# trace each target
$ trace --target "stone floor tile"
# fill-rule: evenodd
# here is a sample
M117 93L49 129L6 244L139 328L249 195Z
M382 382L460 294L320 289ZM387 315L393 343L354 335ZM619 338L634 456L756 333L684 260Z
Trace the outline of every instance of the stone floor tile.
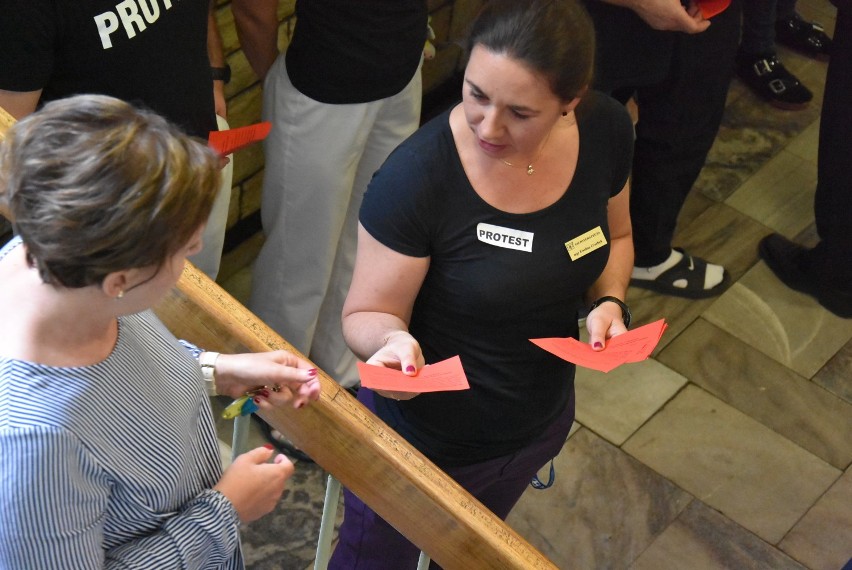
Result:
M622 448L655 471L666 477L707 504L772 544L776 544L814 502L840 475L840 471L699 388L689 385L626 442Z
M789 554L811 568L831 570L842 568L852 557L852 469L848 469L841 477L794 527L780 543L780 547Z
M834 21L836 13L836 7L828 0L798 0L796 4L797 11L806 19L810 21L815 21L823 26L826 32L829 36L833 36L834 26Z
M852 462L852 405L814 383L807 380L762 353L702 319L698 320L657 356L659 361L723 401L729 404L839 469L843 469ZM852 383L847 369L847 383Z
M765 264L761 261L705 311L702 316L720 328L809 379L852 337L852 320L840 318L821 308L813 298L789 289L778 280Z
M723 201L807 127L817 120L820 108L814 103L806 109L795 113L779 110L766 103L735 79L732 83L731 90L736 95L729 98L722 124L709 154L704 168L693 189L717 201Z
M852 403L852 339L845 344L813 378L814 382L847 402Z
M813 222L813 201L817 178L815 162L802 158L784 149L769 161L730 196L724 203L752 218L757 219L771 229L791 239Z
M816 164L818 155L818 138L820 121L816 120L793 139L790 142L785 148L785 150L805 160Z
M578 368L575 381L576 397L576 415L577 421L615 445L620 445L687 383L685 378L651 359L641 362L624 365L606 374L588 369Z
M592 569L623 568L640 554L670 523L691 499L690 495L586 429L581 429L566 444L556 460L556 482L552 488L540 491L529 488L506 521L560 568L584 568Z
M746 568L764 568L776 570L806 570L799 563L698 500L693 500L681 514L630 567L631 570L723 570Z

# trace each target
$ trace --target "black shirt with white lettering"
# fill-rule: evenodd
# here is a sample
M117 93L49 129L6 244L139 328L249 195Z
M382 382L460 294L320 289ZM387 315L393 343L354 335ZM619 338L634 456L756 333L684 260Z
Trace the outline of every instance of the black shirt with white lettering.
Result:
M609 257L607 201L623 188L631 167L633 135L631 120L622 106L606 96L591 93L576 112L581 141L575 176L563 196L550 207L526 215L502 212L483 201L470 185L460 163L446 113L429 122L393 152L369 185L360 213L360 222L377 241L404 255L430 258L429 269L414 305L409 329L422 346L427 364L459 355L472 389L466 391L427 393L403 402L376 397L377 414L438 465L464 465L512 453L538 436L564 411L573 388L574 366L540 349L528 338L578 336L577 314L587 288L599 277ZM608 243L572 261L566 243L600 227Z
M32 91L43 89L41 102L84 93L106 94L155 110L194 135L206 138L209 131L216 129L209 58L206 51L208 0L0 0L0 51L3 55L3 63L0 67L0 89L12 91Z

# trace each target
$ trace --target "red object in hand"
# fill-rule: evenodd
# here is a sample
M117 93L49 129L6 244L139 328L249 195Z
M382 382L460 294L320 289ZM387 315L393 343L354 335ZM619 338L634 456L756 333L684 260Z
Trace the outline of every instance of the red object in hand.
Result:
M708 19L719 14L728 8L731 0L697 0L697 4L703 18Z

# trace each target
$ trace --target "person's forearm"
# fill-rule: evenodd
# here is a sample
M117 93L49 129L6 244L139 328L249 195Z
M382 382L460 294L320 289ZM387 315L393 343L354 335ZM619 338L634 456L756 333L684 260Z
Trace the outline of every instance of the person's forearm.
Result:
M278 55L277 39L278 35L278 19L277 14L278 0L232 0L232 8L237 34L244 53L252 68L260 79L264 78Z
M208 24L207 47L208 57L211 68L223 68L226 64L224 53L222 40L215 17L215 0L210 0L208 16ZM227 108L224 91L224 80L212 80L215 111L217 115L227 119Z
M343 320L343 334L348 346L356 356L365 361L367 360L386 344L390 337L399 333L408 333L408 324L398 317L386 313L370 312L359 312L345 316Z
M591 303L604 296L613 296L624 301L632 272L634 255L633 250L632 233L611 239L611 247L609 260L603 272L587 292L586 298L587 302Z
M631 10L653 29L664 31L677 31L692 34L704 32L711 23L702 17L694 0L690 0L685 7L680 0L599 0L599 1Z

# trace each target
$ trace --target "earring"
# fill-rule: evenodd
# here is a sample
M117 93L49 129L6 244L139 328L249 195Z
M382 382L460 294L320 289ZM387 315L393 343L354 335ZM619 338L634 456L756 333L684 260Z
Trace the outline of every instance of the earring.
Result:
M118 299L122 299L124 295L124 290L120 290L117 295L116 298Z

